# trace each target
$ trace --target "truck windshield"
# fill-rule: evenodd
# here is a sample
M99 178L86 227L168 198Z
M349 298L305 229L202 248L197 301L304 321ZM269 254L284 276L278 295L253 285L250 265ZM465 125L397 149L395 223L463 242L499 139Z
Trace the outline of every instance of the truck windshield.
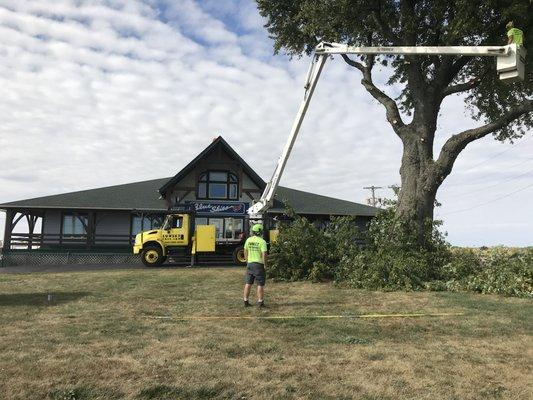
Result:
M162 226L163 231L164 230L168 230L171 229L172 220L172 216L171 215L167 215Z
M163 224L162 227L163 230L169 230L175 228L181 228L183 225L183 217L180 215L167 215Z

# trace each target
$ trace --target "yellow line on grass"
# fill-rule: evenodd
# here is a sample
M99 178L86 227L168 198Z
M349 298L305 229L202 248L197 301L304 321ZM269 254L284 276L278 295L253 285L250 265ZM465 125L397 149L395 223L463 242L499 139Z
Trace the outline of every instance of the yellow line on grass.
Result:
M409 313L387 314L370 314L348 315L294 315L272 316L180 316L152 316L150 318L166 320L190 320L194 321L209 320L278 320L301 319L368 319L391 318L406 318L429 317L463 316L465 313L459 313Z

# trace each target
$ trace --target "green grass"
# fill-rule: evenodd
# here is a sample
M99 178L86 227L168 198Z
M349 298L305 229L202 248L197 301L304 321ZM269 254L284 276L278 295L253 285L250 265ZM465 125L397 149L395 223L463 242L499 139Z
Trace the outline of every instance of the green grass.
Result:
M102 399L264 399L527 399L531 396L532 300L462 293L400 292L371 292L337 287L331 284L293 283L267 283L267 309L243 309L241 302L243 269L159 269L80 272L53 274L0 275L0 399ZM464 312L465 316L409 319L396 318L368 320L354 319L225 320L183 321L176 316L296 315L387 313L406 313L410 312ZM168 320L153 319L153 316L173 316Z

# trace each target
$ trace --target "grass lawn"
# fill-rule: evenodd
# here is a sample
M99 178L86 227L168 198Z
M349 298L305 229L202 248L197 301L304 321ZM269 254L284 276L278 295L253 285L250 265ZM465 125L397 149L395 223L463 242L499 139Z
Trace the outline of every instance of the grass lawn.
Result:
M330 284L294 283L267 283L267 309L243 309L241 298L243 270L214 268L101 271L49 274L0 275L0 399L11 399L220 399L532 399L533 329L533 300L471 294L445 293L383 293L340 288ZM465 316L416 318L356 319L229 320L160 320L152 316L322 315L330 314L403 313L410 312L464 312ZM53 293L53 302L47 305L47 293Z

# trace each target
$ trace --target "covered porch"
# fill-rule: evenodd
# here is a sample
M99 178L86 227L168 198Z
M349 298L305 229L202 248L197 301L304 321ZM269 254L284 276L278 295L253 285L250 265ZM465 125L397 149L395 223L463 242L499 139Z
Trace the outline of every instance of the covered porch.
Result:
M72 209L20 208L13 207L5 210L6 214L5 228L3 242L3 252L36 250L47 251L94 251L126 253L131 251L135 236L140 230L151 229L159 225L162 219L161 210L118 210Z

